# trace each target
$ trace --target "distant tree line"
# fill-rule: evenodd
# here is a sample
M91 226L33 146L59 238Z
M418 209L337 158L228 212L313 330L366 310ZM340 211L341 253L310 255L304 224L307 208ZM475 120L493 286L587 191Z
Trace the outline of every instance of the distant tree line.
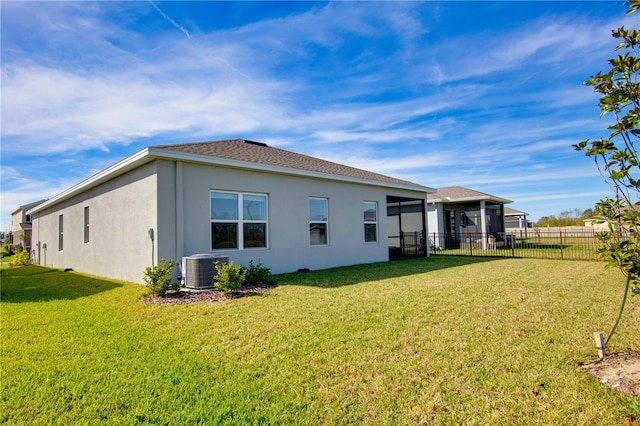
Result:
M597 215L596 210L590 208L583 210L574 207L574 209L563 211L557 216L553 215L549 216L543 216L535 223L534 227L554 227L577 226L584 226L584 220L592 218Z

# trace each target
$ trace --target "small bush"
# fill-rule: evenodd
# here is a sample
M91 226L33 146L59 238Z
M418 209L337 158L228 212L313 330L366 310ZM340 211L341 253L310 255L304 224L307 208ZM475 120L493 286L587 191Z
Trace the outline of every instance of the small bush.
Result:
M25 250L21 250L16 252L13 256L10 261L10 265L14 267L28 265L32 263L32 261L29 254L29 251Z
M2 245L0 249L0 254L3 256L9 256L13 254L12 246L8 243L6 243Z
M146 267L144 275L144 280L148 288L150 288L153 293L159 296L164 296L169 289L179 289L179 284L172 281L172 269L177 263L171 259L164 259L159 262L159 264L153 267Z
M232 262L225 263L215 262L215 266L217 273L214 285L217 289L227 294L232 294L241 288L246 279L247 271L242 265L237 265Z
M247 284L274 284L274 280L271 274L270 268L263 266L260 264L254 265L252 260L250 260L249 268L247 268L246 281Z

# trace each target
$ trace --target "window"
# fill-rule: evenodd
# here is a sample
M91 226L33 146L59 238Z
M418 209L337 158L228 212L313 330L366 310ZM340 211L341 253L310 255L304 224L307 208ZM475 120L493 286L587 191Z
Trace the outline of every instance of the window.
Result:
M63 250L63 242L64 228L64 224L63 215L59 215L59 220L58 245L58 250L61 251Z
M229 249L262 248L267 247L267 195L222 192L211 192L211 249Z
M310 198L309 203L310 238L310 245L328 245L328 200L321 198Z
M84 207L84 243L89 243L90 239L89 229L90 225L90 216L89 207L87 206L88 207Z
M363 205L364 232L364 238L365 242L377 242L377 202L364 202Z

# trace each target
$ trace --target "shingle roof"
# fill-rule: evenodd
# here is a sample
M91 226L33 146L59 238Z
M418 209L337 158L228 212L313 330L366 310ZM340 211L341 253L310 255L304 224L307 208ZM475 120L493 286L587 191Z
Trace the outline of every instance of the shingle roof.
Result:
M430 193L434 192L433 188L407 181L351 167L272 147L262 143L239 139L229 140L153 146L147 147L90 177L33 208L32 212L38 212L52 206L147 163L159 158L215 164L287 174L297 174L315 177L362 183Z
M505 216L525 216L529 215L528 213L511 208L505 206L504 211Z
M430 192L431 188L411 182L340 164L301 154L269 146L263 143L238 139L228 140L199 142L167 145L153 146L149 148L159 149L202 156L233 160L298 170L307 171L373 181L418 187Z
M507 199L467 188L459 186L448 187L438 188L435 194L430 195L429 199L433 201L442 201L450 197L450 202L475 201L485 200L486 201L492 201L502 203L511 203L512 201Z

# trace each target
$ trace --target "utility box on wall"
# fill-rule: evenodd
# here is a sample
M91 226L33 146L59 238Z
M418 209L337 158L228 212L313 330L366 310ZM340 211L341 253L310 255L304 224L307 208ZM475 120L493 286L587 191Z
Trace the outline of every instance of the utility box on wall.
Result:
M204 254L197 254L187 257L182 257L182 285L187 288L200 290L205 289L210 289L214 288L214 280L216 275L215 262L228 263L228 256L219 256L206 253Z

